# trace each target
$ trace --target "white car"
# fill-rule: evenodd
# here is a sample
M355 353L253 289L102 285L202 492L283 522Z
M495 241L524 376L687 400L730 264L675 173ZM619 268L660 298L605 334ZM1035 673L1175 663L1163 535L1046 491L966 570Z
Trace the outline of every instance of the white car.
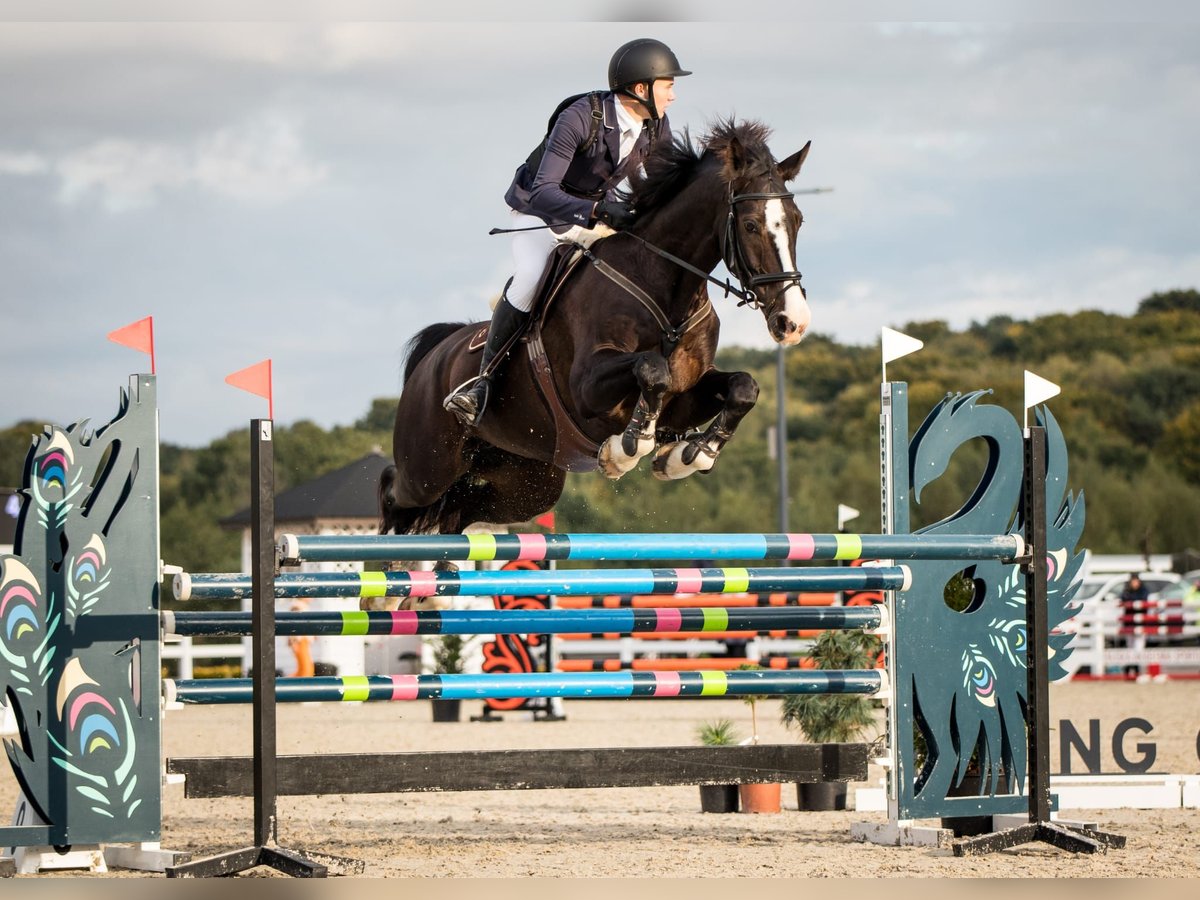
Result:
M1072 601L1078 608L1073 617L1061 626L1063 631L1079 632L1080 620L1098 618L1107 646L1125 646L1126 638L1117 634L1120 627L1120 596L1130 578L1129 573L1121 574L1101 574L1085 576ZM1139 572L1138 576L1147 589L1150 599L1155 599L1160 592L1180 583L1180 576L1170 572Z

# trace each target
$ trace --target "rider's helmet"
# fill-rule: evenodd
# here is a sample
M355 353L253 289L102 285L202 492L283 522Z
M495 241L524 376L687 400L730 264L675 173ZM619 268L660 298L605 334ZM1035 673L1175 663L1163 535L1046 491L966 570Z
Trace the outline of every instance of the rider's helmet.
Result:
M677 58L667 45L655 39L644 38L631 41L621 46L612 56L608 70L609 90L638 99L649 111L652 119L657 120L659 116L653 97L653 82L658 79L673 78L689 75L690 71L682 69ZM647 84L648 96L646 100L639 98L633 90L634 85Z

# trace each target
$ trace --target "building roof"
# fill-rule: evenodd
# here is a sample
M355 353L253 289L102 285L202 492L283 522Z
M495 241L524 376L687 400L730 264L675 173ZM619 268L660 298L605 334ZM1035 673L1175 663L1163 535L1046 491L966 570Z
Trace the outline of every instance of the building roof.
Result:
M311 481L289 488L275 496L275 518L277 523L296 522L310 522L321 519L379 519L377 490L382 470L393 461L381 453L375 452ZM226 527L244 527L250 525L250 508L245 508L222 520L220 524Z

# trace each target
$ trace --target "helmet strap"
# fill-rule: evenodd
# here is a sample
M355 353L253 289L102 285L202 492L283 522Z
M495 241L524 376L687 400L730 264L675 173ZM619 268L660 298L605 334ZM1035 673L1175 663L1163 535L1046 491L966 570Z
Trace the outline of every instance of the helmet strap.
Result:
M660 118L654 99L653 81L635 82L619 90L619 93L630 97L638 102L645 107L649 114L651 121L657 124ZM633 89L636 84L645 84L647 89L647 97L644 98L638 95Z

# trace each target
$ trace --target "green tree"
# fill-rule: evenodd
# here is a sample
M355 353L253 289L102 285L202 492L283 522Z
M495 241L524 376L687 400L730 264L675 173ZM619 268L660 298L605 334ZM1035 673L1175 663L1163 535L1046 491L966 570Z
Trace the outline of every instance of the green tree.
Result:
M1138 307L1138 314L1179 310L1192 313L1200 313L1200 293L1195 289L1177 289L1164 292L1157 292L1142 300Z

